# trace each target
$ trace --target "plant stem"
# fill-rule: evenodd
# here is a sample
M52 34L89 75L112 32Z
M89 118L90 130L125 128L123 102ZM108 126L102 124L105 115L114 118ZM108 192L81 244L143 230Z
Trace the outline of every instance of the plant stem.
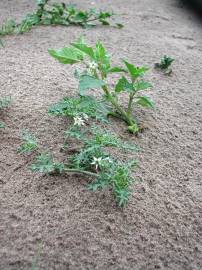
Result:
M134 96L134 93L130 93L128 106L127 113L129 117L131 117L132 109L132 104Z
M98 174L88 171L87 171L76 169L65 168L64 171L67 172L75 173L84 174L95 177L98 177Z
M116 111L120 114L121 118L129 125L133 125L134 123L135 122L131 119L131 115L126 112L119 104L115 97L113 97L113 96L106 85L103 85L102 88L105 94L106 94L107 100L109 100L114 107ZM101 72L100 73L102 80L104 80L106 76ZM100 79L99 76L95 70L95 75L97 79ZM132 100L131 102L131 107L132 105ZM101 70L101 68L98 69Z

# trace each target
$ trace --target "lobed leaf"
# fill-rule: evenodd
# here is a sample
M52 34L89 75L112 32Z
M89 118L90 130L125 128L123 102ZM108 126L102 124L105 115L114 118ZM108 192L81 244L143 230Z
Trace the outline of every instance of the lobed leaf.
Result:
M48 51L51 56L57 59L60 63L67 64L74 64L79 62L83 60L83 53L82 53L77 49L73 47L68 47L70 48L65 48L57 50L55 50L49 49Z
M123 91L127 91L130 92L134 90L133 84L129 82L126 78L127 77L122 76L119 80L115 87L115 92L119 93Z
M126 66L126 68L127 68L130 75L133 81L137 79L139 77L144 75L144 74L148 69L149 68L142 66L144 67L136 67L132 64L124 60L125 61L123 61Z
M80 41L71 44L71 45L85 54L89 56L90 56L90 58L94 59L95 57L93 48L86 45L82 39L78 40Z
M94 77L88 75L84 75L80 77L79 86L79 91L81 96L84 96L86 91L86 90L91 89L98 89L105 85L105 82Z
M135 102L143 107L154 108L155 104L154 106L154 103L150 97L144 96L138 96L140 97L136 97Z
M111 68L110 67L109 73L118 73L122 72L127 73L127 70L121 67L116 66Z
M141 80L142 81L138 81L138 82L134 84L134 87L135 91L138 91L147 89L153 87L151 86L153 85L148 82Z

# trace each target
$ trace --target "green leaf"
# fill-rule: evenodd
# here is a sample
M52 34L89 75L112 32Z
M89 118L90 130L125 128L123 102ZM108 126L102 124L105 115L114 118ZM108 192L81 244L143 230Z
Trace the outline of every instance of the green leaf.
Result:
M123 91L127 91L130 92L134 90L133 85L132 83L128 82L128 81L123 75L119 80L115 87L115 92L119 93Z
M146 89L152 87L152 85L148 82L141 80L142 81L138 81L138 82L134 84L135 91L145 90Z
M5 128L5 124L1 122L0 123L0 129L1 129Z
M96 58L99 60L103 60L101 61L105 60L107 53L106 55L106 51L104 47L100 41L99 40L96 44Z
M124 27L124 25L120 23L116 23L116 26L120 29Z
M142 66L144 67L136 67L132 64L131 64L124 60L123 62L124 62L129 72L132 79L133 80L134 80L139 77L144 75L144 74L148 69L149 68Z
M170 68L169 67L175 59L168 56L164 55L164 57L162 57L160 63L156 63L155 66L157 68L159 68L163 70L166 69Z
M94 51L92 47L87 46L82 38L81 38L77 41L79 42L75 42L71 44L71 45L79 50L84 53L88 55L93 59L95 58Z
M101 25L110 25L110 24L107 20L103 19L98 20L103 24Z
M55 50L49 49L48 51L51 56L55 58L60 62L64 64L72 64L77 63L83 60L83 53L81 53L78 49L71 47L67 48L65 48L57 50Z
M95 53L96 61L100 64L100 68L103 73L106 74L107 74L107 73L110 68L110 58L101 42L99 40L96 44L96 49Z
M23 130L21 135L23 140L23 142L19 148L17 150L18 153L22 154L26 153L30 153L38 148L37 141L37 140L33 135L28 132L30 131L24 130Z
M49 0L36 0L37 5L45 5L48 1Z
M80 95L85 95L85 91L89 89L98 89L105 85L105 82L103 81L88 75L83 75L83 77L82 75L79 83L79 87Z
M7 97L0 98L0 110L7 107L9 104L11 100L11 97L9 96L5 96Z
M140 96L136 98L135 101L136 103L144 107L153 108L154 108L155 105L151 98L146 96Z
M31 166L31 170L37 172L44 173L48 174L54 171L55 169L53 160L52 156L48 153L42 153L36 157L35 164L34 162Z
M121 67L116 66L111 68L110 68L109 72L112 73L118 73L123 72L127 73L127 70Z

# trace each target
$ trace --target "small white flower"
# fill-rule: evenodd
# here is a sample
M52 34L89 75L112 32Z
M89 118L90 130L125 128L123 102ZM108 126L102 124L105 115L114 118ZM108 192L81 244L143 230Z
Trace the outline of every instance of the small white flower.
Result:
M84 119L80 118L82 117L77 116L75 117L74 118L74 125L82 126L85 125Z
M108 157L103 160L106 161L109 163L113 163L112 159Z
M93 70L98 68L98 64L95 62L90 62L88 66L90 70L91 68Z
M96 158L97 157L93 157L93 161L90 163L93 165L95 165L97 171L98 166L101 165L102 161L102 157Z
M82 115L85 120L87 121L89 118L87 114L83 113Z

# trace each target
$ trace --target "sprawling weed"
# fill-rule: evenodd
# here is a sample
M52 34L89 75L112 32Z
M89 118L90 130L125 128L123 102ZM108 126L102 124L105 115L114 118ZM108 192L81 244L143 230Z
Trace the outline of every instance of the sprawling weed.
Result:
M119 23L114 23L115 14L113 12L103 11L98 11L95 9L91 9L87 11L85 10L81 10L77 9L75 5L69 5L62 3L48 4L49 0L36 0L37 6L36 11L31 14L26 15L22 22L18 23L13 20L7 20L0 28L0 38L2 37L6 35L17 34L27 32L31 30L34 26L41 25L61 25L65 26L74 25L83 27L87 28L95 26L99 23L106 26L110 25L115 26L119 28L123 27L123 25ZM0 40L0 44L3 45L1 38Z
M131 190L130 186L133 181L131 174L132 167L136 166L136 161L128 162L124 161L109 152L111 148L117 148L124 152L127 151L137 152L139 147L121 141L117 136L105 128L101 128L94 124L89 127L90 115L80 112L78 115L73 117L72 125L70 127L65 133L66 139L70 141L74 140L77 146L72 156L71 153L71 148L66 146L67 156L66 160L62 162L55 161L53 156L50 153L38 150L34 163L30 166L31 170L40 173L51 174L55 173L57 174L66 173L71 174L73 173L86 175L94 180L87 186L90 190L94 191L105 188L110 188L119 206L124 206L128 200ZM18 150L21 153L29 153L37 149L37 143L35 138L27 132L23 132L22 137L24 142Z

